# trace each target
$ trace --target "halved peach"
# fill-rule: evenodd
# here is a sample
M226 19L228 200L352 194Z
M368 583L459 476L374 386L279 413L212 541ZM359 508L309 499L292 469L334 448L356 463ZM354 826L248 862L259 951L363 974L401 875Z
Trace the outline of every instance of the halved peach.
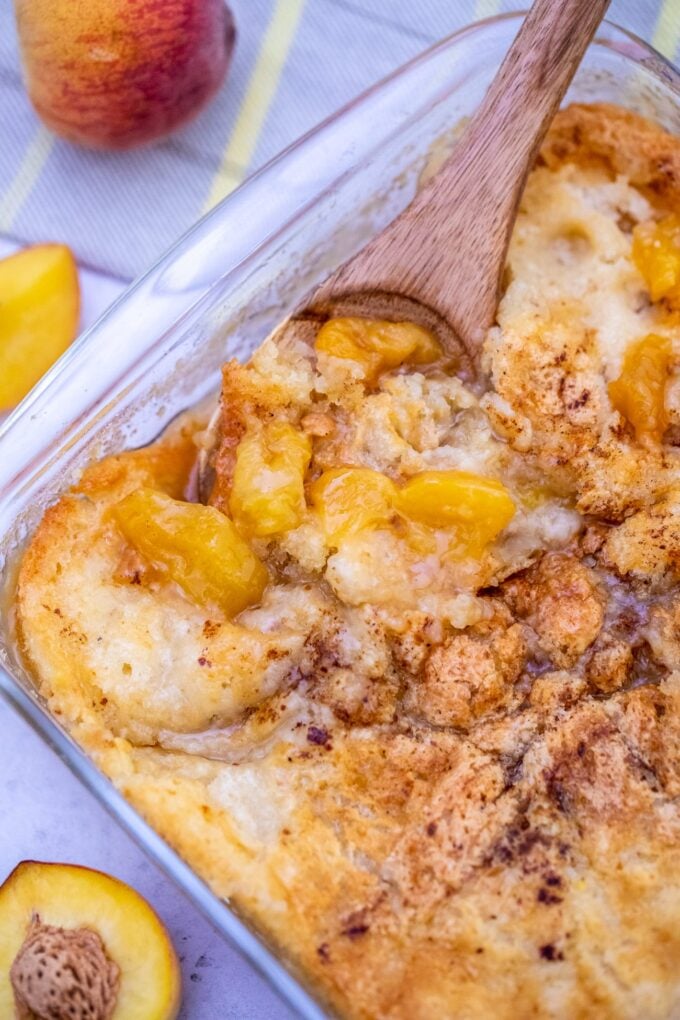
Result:
M0 412L18 403L71 343L77 334L80 302L77 268L70 248L60 244L43 244L24 249L0 261Z
M175 1020L179 1010L181 986L179 964L167 931L149 904L126 884L101 872L80 866L24 861L17 866L0 888L0 1018L20 1017L50 1018L61 1017L94 1020Z

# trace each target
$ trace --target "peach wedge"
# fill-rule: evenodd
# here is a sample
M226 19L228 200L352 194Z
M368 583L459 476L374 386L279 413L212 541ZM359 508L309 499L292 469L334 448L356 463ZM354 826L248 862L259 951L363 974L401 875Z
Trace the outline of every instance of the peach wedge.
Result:
M19 402L75 338L78 326L80 297L76 264L69 248L59 244L43 244L24 249L0 261L0 411L6 411Z
M78 866L24 861L17 866L0 888L0 1017L39 1018L67 1017L80 1020L173 1020L178 1015L181 991L179 966L170 938L157 915L141 896L121 881L94 870Z

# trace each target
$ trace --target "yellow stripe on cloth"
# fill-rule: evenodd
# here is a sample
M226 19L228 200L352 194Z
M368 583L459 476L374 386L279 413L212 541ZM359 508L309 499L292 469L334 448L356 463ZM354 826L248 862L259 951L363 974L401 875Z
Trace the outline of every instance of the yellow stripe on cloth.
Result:
M53 136L41 125L37 129L29 144L13 178L0 199L0 231L9 231L38 180L52 149L54 142Z
M204 207L206 212L238 185L245 175L254 153L261 130L274 97L285 62L293 42L305 0L276 0L275 7L263 38L261 48L233 129Z
M475 5L475 20L480 20L494 16L500 12L501 0L476 0Z
M680 40L680 0L664 0L660 10L651 44L667 58L672 60L675 56Z

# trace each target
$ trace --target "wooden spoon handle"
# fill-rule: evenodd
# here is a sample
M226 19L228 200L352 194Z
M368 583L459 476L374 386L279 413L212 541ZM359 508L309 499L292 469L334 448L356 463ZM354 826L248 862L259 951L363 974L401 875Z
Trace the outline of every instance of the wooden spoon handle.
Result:
M547 129L611 0L536 0L532 6L470 126L466 148L467 164L473 170L481 165L495 169L484 182L489 193L504 196L507 191L521 191ZM454 159L457 173L461 169ZM510 156L514 165L507 164Z
M454 330L474 360L495 315L507 249L520 197L543 137L585 51L608 6L610 0L535 0L485 99L445 164L397 219L323 285L311 307L320 310L333 306L333 298L359 295L353 306L369 315L371 306L389 308L390 295L394 295L394 316L410 302L424 306Z

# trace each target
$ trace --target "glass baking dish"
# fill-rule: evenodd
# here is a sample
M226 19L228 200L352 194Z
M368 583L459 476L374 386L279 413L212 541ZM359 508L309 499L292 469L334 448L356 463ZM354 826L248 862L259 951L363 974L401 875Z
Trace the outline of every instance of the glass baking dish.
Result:
M12 574L19 550L46 508L89 461L149 442L181 411L218 389L220 365L229 357L244 358L336 266L350 256L409 202L429 161L453 142L464 119L473 113L521 22L517 13L480 22L449 37L375 87L279 156L191 229L145 276L141 277L65 355L0 428L0 549L5 605L0 633L0 690L157 864L169 874L226 939L243 953L301 1018L324 1017L324 1012L281 958L200 879L130 806L47 711L35 693L17 655L12 630ZM673 132L680 131L680 75L657 53L631 34L606 23L588 52L566 101L615 101L657 121Z

